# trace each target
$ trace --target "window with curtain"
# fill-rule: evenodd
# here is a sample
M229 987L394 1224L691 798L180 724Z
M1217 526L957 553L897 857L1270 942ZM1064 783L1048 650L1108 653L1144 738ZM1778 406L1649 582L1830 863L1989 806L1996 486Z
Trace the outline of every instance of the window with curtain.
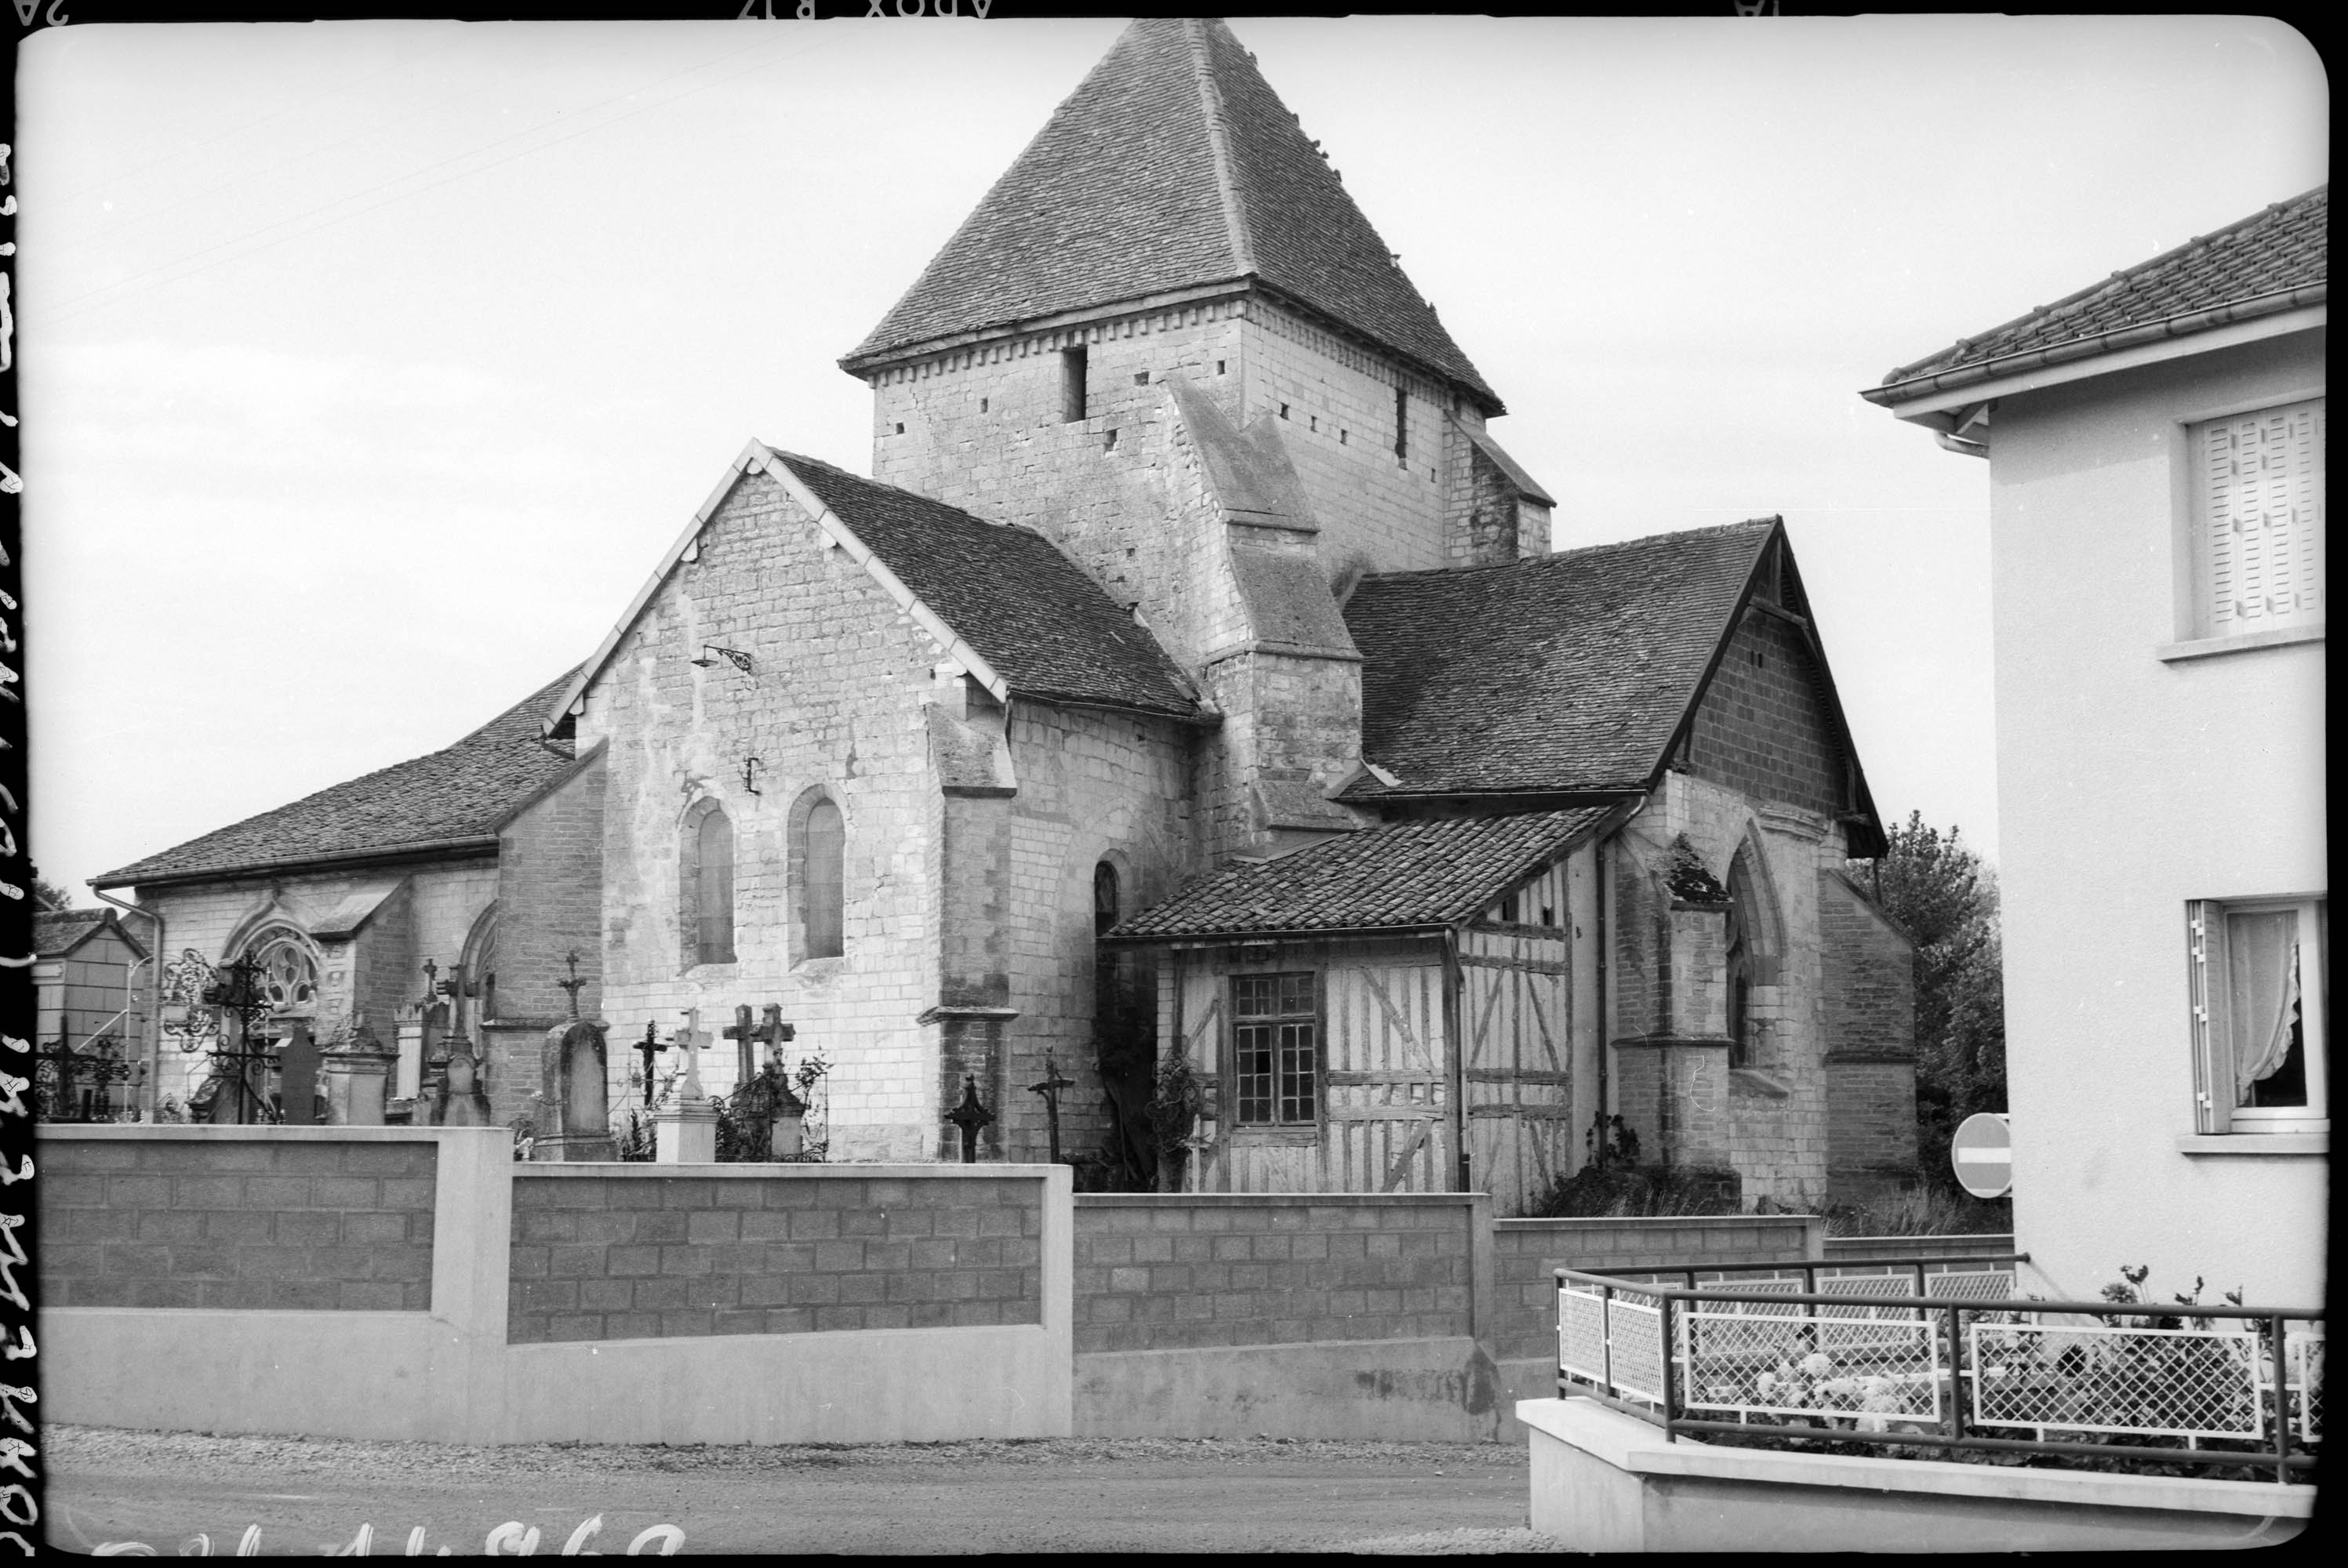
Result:
M2197 1125L2204 1133L2315 1130L2328 1127L2328 913L2326 899L2205 901L2192 905L2188 917L2197 1061Z
M806 958L840 957L844 951L844 820L837 804L827 798L814 803L803 822L803 926L806 935Z

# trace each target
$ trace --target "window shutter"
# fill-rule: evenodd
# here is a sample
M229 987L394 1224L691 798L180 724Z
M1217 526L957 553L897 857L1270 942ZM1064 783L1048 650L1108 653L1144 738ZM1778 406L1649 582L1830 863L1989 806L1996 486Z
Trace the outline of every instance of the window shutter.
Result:
M2188 905L2196 1132L2207 1134L2230 1132L2235 1097L2231 1024L2228 998L2224 907L2216 901L2191 901Z
M2216 636L2323 619L2324 400L2318 399L2200 425L2198 452L2202 482L2202 548L2208 634Z

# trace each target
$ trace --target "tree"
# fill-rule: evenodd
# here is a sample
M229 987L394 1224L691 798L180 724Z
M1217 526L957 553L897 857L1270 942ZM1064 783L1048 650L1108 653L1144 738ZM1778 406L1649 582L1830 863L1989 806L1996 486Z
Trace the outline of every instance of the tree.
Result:
M1969 1114L2006 1110L2002 964L1995 874L1952 827L1944 835L1912 811L1908 821L1890 833L1888 851L1869 871L1854 866L1864 884L1871 875L1880 902L1915 941L1917 1093L1921 1160L1927 1181L1942 1185L1953 1184L1948 1149L1955 1129Z
M36 872L33 877L33 893L36 909L42 912L60 912L71 909L74 906L74 898L71 894L43 878Z

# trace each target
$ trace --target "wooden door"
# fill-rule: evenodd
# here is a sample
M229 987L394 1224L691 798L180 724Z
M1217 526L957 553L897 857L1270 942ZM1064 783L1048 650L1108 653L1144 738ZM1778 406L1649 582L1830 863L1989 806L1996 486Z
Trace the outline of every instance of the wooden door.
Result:
M1562 938L1527 934L1526 927L1494 929L1473 925L1462 933L1459 948L1463 1096L1470 1188L1492 1193L1497 1215L1515 1215L1573 1168L1570 1079L1571 997L1569 944Z

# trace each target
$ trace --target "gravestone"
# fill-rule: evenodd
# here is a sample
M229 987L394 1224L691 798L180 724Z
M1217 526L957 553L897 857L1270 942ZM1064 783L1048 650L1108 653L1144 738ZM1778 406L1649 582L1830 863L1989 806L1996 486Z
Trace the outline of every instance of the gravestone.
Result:
M326 1090L329 1121L335 1125L373 1126L385 1125L389 1076L397 1060L396 1053L385 1050L363 1025L350 1040L322 1053L321 1063Z
M431 1118L433 1124L451 1126L487 1126L492 1124L489 1102L480 1081L479 1063L469 1042L460 1037L453 1040L437 1064L441 1071L434 1075L440 1080Z
M609 1124L607 1024L602 1020L573 1020L548 1030L541 1057L541 1102L551 1126L542 1127L532 1154L535 1159L552 1161L617 1161L618 1150Z
M318 1122L315 1104L320 1056L306 1024L297 1021L291 1024L288 1036L279 1053L280 1097L283 1124L301 1126L315 1125Z

